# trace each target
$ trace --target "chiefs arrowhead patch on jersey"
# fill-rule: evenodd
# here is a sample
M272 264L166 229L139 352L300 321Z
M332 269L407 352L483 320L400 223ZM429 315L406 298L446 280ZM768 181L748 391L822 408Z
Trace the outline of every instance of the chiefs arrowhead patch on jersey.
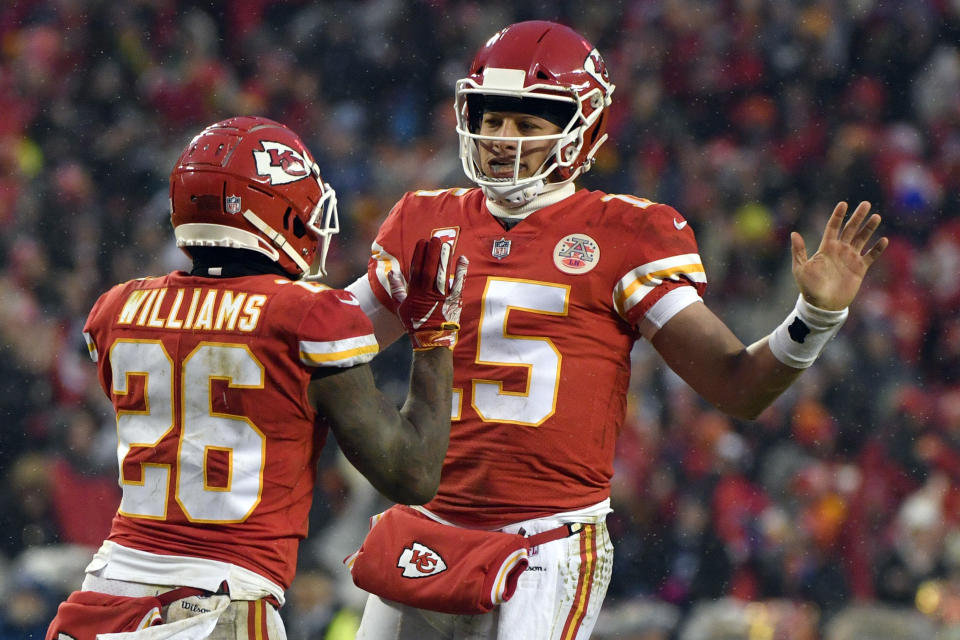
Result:
M570 234L560 240L555 247L553 254L554 265L562 272L574 275L584 274L591 270L598 264L600 257L600 248L596 241L586 234Z
M397 562L397 567L403 569L402 577L413 578L419 578L431 576L445 571L447 567L441 556L436 552L422 544L415 542L409 547L404 548Z

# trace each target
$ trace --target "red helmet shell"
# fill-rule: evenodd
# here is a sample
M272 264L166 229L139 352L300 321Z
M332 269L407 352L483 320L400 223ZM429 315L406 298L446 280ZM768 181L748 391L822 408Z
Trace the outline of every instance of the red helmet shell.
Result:
M327 188L320 178L316 163L299 136L282 124L262 117L244 116L224 120L206 127L184 149L171 172L170 181L171 219L179 246L189 255L190 246L223 246L250 249L265 254L279 263L284 270L295 276L306 272L317 257L319 238L314 229L318 210ZM253 222L257 219L267 224L267 229ZM291 258L291 252L301 259Z

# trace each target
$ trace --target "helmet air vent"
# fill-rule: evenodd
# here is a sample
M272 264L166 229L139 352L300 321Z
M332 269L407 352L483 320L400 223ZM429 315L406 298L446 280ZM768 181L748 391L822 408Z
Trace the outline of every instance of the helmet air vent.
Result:
M272 198L274 197L274 194L266 190L259 187L253 183L248 183L248 188L252 190Z

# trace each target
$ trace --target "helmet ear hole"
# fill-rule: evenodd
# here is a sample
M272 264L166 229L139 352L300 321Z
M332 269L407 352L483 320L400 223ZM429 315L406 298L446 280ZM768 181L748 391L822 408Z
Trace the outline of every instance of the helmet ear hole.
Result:
M589 142L591 146L594 144L600 133L600 132L604 130L604 120L606 116L606 112L602 112L598 118L596 126L592 129Z
M283 226L285 230L290 231L298 238L302 238L307 232L306 226L299 217L293 214L293 209L289 206L285 212L283 218Z
M307 229L305 225L299 217L295 216L293 218L292 232L297 238L301 238L307 233Z

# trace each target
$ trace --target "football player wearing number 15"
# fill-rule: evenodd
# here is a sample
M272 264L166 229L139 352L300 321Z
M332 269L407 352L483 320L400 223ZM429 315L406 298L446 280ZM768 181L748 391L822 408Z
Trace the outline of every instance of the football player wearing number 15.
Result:
M590 635L610 578L612 548L605 528L615 441L624 419L632 346L637 339L648 339L667 364L709 402L734 417L755 418L809 366L841 324L867 270L886 248L887 240L870 241L881 220L862 202L845 223L846 203L839 203L829 219L818 250L809 259L801 236L792 234L793 271L801 296L782 325L747 347L702 302L707 279L691 226L674 208L642 198L577 189L573 181L589 168L601 143L614 86L599 52L576 32L556 23L533 21L513 24L491 37L476 55L467 77L457 81L455 103L461 158L466 175L480 188L408 192L378 230L367 275L349 287L372 319L381 345L389 344L403 330L395 320L387 274L402 271L418 238L439 237L453 241L456 253L470 257L471 271L463 290L465 320L454 353L453 427L438 494L420 512L452 525L533 534L572 522L584 523L578 535L541 545L510 599L487 614L466 616L419 610L370 595L358 637L366 640L464 638L584 639Z
M434 496L449 435L452 361L466 260L457 261L451 288L446 288L450 245L439 240L418 243L408 287L395 287L394 299L406 327L416 318L415 338L423 347L414 354L410 393L401 411L375 388L368 363L378 349L371 324L350 293L318 284L331 238L339 229L335 195L299 137L282 124L258 117L237 117L208 126L187 145L171 173L172 222L177 243L193 260L193 270L121 283L99 297L83 328L102 386L116 409L121 501L109 535L88 566L81 590L70 595L49 627L47 640L141 639L194 640L285 639L279 609L295 572L299 540L306 535L317 460L329 428L348 459L389 499L422 503Z

